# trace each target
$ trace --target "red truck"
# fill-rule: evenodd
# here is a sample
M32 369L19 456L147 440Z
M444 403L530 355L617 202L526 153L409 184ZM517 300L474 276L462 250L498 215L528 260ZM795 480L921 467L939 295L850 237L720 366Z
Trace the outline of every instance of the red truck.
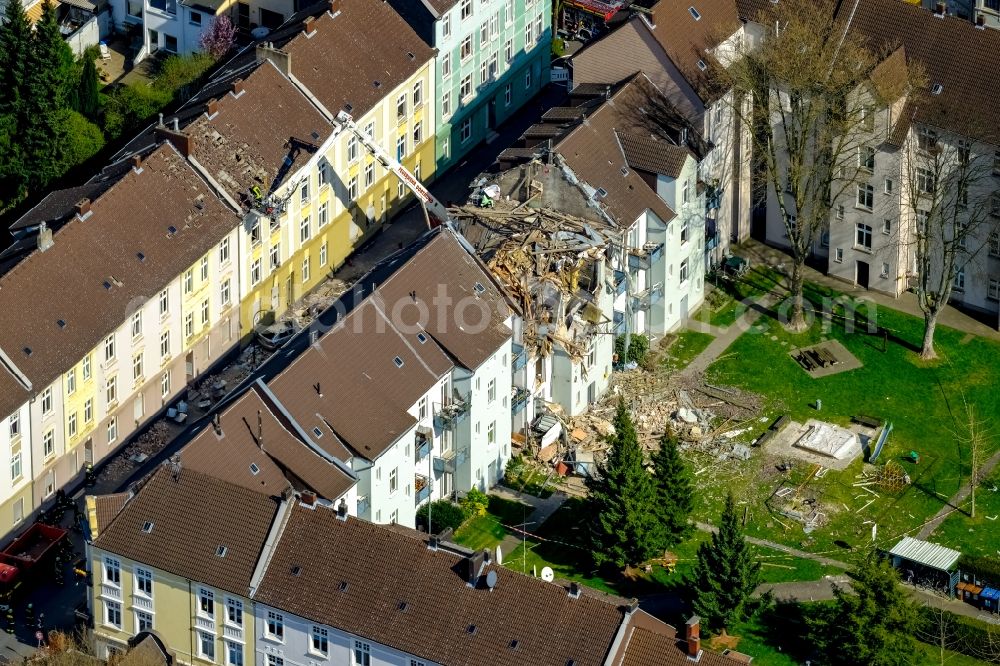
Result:
M29 581L33 569L48 561L57 547L67 535L66 530L36 522L25 532L0 553L0 599L8 600L17 589Z

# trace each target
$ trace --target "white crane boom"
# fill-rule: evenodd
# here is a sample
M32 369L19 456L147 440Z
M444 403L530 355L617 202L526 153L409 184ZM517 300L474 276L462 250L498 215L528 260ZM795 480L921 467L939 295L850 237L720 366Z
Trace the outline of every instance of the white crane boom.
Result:
M439 225L450 223L450 217L446 208L414 175L355 124L351 115L344 111L340 111L336 119L343 127L351 131L359 141L383 167L389 170L399 178L415 195L424 205L430 217L434 218Z

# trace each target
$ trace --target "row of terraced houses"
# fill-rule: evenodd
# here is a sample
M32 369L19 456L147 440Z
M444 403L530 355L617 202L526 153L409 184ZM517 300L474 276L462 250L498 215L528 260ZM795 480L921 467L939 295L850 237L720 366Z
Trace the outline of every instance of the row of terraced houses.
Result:
M0 333L0 458L5 462L0 487L0 533L14 530L63 488L80 482L86 466L99 464L206 371L251 337L255 324L273 319L326 278L410 196L406 187L333 120L341 110L425 182L487 138L491 127L537 93L548 80L551 8L537 0L428 2L426 17L405 17L381 0L334 0L297 15L256 47L242 51L178 112L132 141L118 160L82 185L51 193L12 226L15 244L1 255L0 301L11 314ZM482 438L509 444L509 421L488 432L488 424L476 424ZM453 400L450 384L427 398L422 414ZM470 473L496 479L501 460ZM477 378L475 389L487 392L486 380ZM431 369L445 374L440 357Z

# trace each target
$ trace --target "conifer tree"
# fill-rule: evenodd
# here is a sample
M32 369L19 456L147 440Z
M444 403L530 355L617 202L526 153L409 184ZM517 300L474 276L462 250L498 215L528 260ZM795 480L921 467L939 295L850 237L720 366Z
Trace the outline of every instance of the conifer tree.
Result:
M657 507L664 530L664 549L683 541L691 533L692 527L688 520L693 507L693 482L688 468L680 456L676 434L668 423L667 429L660 441L660 448L653 456L654 477L657 490Z
M22 103L27 76L27 60L26 55L29 51L32 40L32 30L20 0L8 0L5 8L2 26L0 26L0 114L18 114Z
M700 545L692 581L692 588L695 592L693 606L696 613L713 629L719 629L745 617L747 602L760 581L760 565L744 538L739 524L733 496L730 492L726 499L718 531L712 534L711 539Z
M590 505L593 513L592 554L596 565L612 564L619 568L644 562L655 554L664 542L663 529L656 508L656 490L653 479L644 466L643 453L638 441L634 426L624 403L620 401L614 420L615 433L608 437L611 449L606 460L599 468L600 479L592 479L588 484L590 491Z
M78 111L85 116L92 120L96 117L99 106L99 90L96 67L93 59L88 57L84 60L79 82L77 94L78 106Z

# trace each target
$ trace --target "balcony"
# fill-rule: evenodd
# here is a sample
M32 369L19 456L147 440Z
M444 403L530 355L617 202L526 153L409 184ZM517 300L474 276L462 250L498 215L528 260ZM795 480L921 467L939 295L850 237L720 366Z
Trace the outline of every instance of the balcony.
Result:
M147 597L139 596L135 593L132 598L132 604L134 608L142 610L146 610L150 611L153 610L153 603L151 599Z
M625 293L627 289L627 275L625 271L614 270L614 285L615 295L619 296Z
M440 454L442 455L434 457L434 471L437 473L454 473L460 465L461 465L467 460L467 450L458 451L453 449Z
M430 497L432 486L428 477L417 474L416 473L414 482L415 494L415 505L419 506L423 502Z
M196 628L212 632L216 631L215 630L215 623L214 619L209 618L198 615L196 615L195 620L195 624Z
M652 305L660 302L663 298L664 292L662 284L658 284L646 289L632 297L632 306L634 311L646 311L650 309Z
M625 312L615 311L613 313L613 332L615 336L624 335L626 330L625 319Z
M528 360L528 355L523 345L513 343L512 347L513 351L512 368L512 372L516 372L526 367Z
M122 597L121 588L117 586L106 583L103 583L101 589L102 597L115 600L121 600Z
M649 270L653 262L657 261L662 258L664 250L664 245L661 241L660 243L647 243L641 248L636 248L630 249L629 262L629 267L632 269Z
M224 638L243 642L243 628L233 626L226 624L223 628Z
M469 395L461 395L456 397L446 404L442 404L436 403L434 417L436 430L451 429L457 426L468 414L470 406Z
M524 409L531 394L531 393L528 389L520 387L513 387L511 402L512 414L516 414Z
M716 218L705 218L705 250L708 251L718 247L719 243L719 236Z
M415 461L418 463L424 459L430 453L431 447L431 440L425 437L418 437L416 445L415 456Z
M370 499L366 496L362 496L357 498L357 515L360 517L364 517L368 512L370 508Z

